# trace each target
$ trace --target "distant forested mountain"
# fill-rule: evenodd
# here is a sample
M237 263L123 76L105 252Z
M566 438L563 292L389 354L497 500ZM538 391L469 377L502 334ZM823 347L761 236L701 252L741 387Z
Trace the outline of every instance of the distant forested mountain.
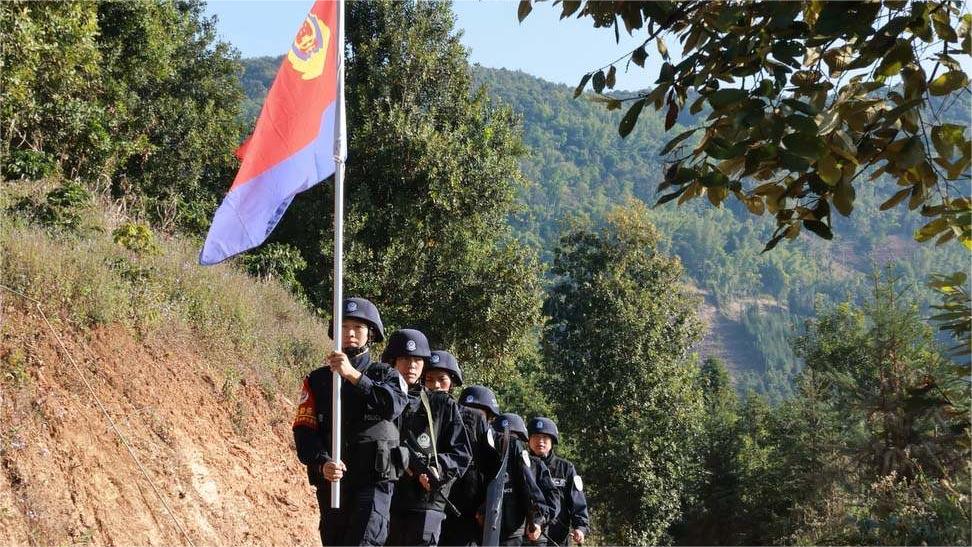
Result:
M678 208L673 202L653 209L653 220L664 237L662 250L676 253L684 263L689 280L704 295L703 316L710 329L699 351L702 357L720 356L728 363L739 390L756 389L775 398L789 394L798 365L789 341L819 304L861 299L870 286L868 276L886 267L913 287L923 302L932 297L924 285L929 274L967 269L968 255L956 245L917 244L912 237L921 219L904 208L879 213L877 206L891 195L893 183L880 178L858 190L854 211L848 219L834 212L835 239L828 242L807 234L761 255L775 225L772 216L753 217L731 198L718 210L700 198ZM538 247L547 260L564 226L580 222L599 223L609 207L633 198L653 204L664 166L658 153L667 141L693 120L683 119L666 134L661 115L645 112L627 140L618 137L617 127L624 110L610 112L586 96L574 99L572 87L548 82L518 71L477 66L470 67L475 82L496 100L508 105L519 115L526 152L520 167L530 183L522 192L522 211L511 219L520 239ZM244 60L243 86L248 96L243 113L252 124L280 61L266 57Z

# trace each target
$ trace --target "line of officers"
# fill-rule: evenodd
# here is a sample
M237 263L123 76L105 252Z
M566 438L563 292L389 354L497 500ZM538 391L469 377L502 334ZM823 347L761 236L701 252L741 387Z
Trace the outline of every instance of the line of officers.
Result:
M573 464L553 454L560 437L556 425L546 417L532 418L527 425L517 414L501 413L494 392L482 385L465 386L456 401L450 393L462 384L462 374L454 356L445 351L431 351L425 334L413 329L402 329L390 335L380 361L372 359L369 346L386 338L377 308L365 298L349 298L343 301L342 351L329 354L326 364L304 378L293 431L298 457L306 467L310 483L315 486L321 514L320 529L322 545L562 545L583 543L589 523L582 481ZM342 457L339 462L330 455L332 371L342 376ZM330 484L340 480L340 509L330 508Z

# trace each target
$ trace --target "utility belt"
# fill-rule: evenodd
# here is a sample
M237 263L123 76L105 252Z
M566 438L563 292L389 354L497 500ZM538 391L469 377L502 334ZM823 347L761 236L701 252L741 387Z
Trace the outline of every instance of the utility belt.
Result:
M398 445L398 441L379 440L355 443L345 448L342 459L347 464L347 470L342 481L357 486L385 481L397 481L404 473L408 465L408 450ZM311 485L319 487L327 486L328 482L320 471L320 466L307 466L308 480Z
M399 445L397 440L376 440L351 444L348 456L345 460L348 467L348 474L353 484L364 484L385 481L396 481L401 477L408 465L408 452L406 448Z
M408 450L399 444L398 432L393 423L387 420L381 420L357 433L354 441L344 443L342 449L342 459L348 467L342 482L354 486L358 486L385 481L397 481L408 467ZM307 466L308 476L310 484L320 487L329 483L319 471L319 466Z

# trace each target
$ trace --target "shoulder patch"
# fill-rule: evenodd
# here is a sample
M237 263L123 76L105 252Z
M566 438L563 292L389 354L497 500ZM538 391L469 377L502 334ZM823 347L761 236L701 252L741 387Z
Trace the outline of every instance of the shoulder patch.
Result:
M574 485L578 491L583 492L583 483L582 479L580 475L575 475L574 478Z
M521 456L523 460L524 464L528 469L531 468L531 462L529 454L527 450L523 449L521 452Z
M488 443L490 447L495 448L496 446L492 428L488 428L486 432L486 436L487 442Z

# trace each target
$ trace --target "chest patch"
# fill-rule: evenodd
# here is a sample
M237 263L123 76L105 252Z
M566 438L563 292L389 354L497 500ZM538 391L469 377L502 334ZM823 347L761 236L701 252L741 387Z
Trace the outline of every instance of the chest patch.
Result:
M566 483L566 479L560 478L553 478L552 481L555 486L559 488L565 487Z
M421 448L426 449L431 446L431 440L430 436L426 433L422 433L417 439L417 443Z

